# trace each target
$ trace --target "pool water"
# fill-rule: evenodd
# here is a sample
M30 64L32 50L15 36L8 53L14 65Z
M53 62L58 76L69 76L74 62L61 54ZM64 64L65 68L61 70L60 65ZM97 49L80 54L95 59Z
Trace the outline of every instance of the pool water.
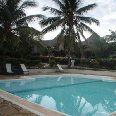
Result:
M72 116L106 116L110 113L116 111L116 81L108 81L96 79L94 78L101 78L98 76L94 76L90 75L86 76L90 79L85 78L85 75L58 75L54 76L50 75L49 76L43 75L45 76L31 76L34 78L26 80L22 80L0 81L0 88L18 96L19 96L29 101L40 104L43 106L65 113Z

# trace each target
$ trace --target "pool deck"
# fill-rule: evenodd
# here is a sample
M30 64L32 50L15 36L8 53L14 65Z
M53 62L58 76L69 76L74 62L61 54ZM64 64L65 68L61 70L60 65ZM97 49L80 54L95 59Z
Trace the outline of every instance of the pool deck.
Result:
M63 73L57 72L55 72L55 69L29 69L29 75L55 75L58 74L56 75L63 74L80 74L91 75L95 75L106 76L106 78L110 78L111 80L111 78L115 80L116 80L116 70L110 71L101 71L87 70L72 69L64 69L64 72ZM23 77L24 76L28 76L28 75L0 75L0 80L13 79L22 79Z
M13 103L6 100L0 97L0 116L7 116L11 115L12 116L37 116L37 115L23 108L22 108L19 106L15 104L13 104Z
M0 116L9 116L9 114L13 116L67 116L64 114L59 112L53 111L50 110L38 105L34 104L31 103L18 97L1 90L0 91ZM106 76L104 77L108 79L112 79L116 80L116 71L100 71L86 70L70 69L65 69L63 74L78 74L93 75L99 75ZM45 75L50 75L61 74L63 73L58 73L58 72L56 73L54 69L30 69L29 72L30 72L29 75L40 75L44 74ZM27 75L0 75L0 80L15 79L26 79L23 77ZM115 112L110 115L111 116L116 116L116 112Z

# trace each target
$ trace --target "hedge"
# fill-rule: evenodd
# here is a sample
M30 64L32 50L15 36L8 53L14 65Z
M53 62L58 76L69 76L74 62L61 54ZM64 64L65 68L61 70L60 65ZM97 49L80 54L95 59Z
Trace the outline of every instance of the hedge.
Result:
M99 68L112 69L116 69L116 58L112 59L84 59L74 58L75 62L75 66L89 67L92 68ZM51 60L52 58L57 65L58 63L63 65L67 65L68 63L68 58L61 58L55 57L51 57ZM47 57L39 57L37 58L41 60L39 61L42 61L44 63L48 63L49 62L49 58Z
M58 64L67 65L68 63L68 58L54 57L50 57L50 59L49 61L49 57L44 57L40 56L42 57L32 57L24 59L20 58L0 58L0 65L3 65L7 63L10 63L16 66L17 66L22 63L23 63L29 67L33 67L40 66L42 62L43 63L50 63L50 65L56 64L60 63ZM80 66L84 67L97 68L113 69L116 69L116 58L112 59L82 59L74 58L75 62L75 66Z
M1 58L0 59L0 65L3 66L7 63L10 63L14 66L19 66L19 64L24 64L28 67L34 67L42 65L41 64L40 60L32 60L28 59L14 58L3 58L5 59Z

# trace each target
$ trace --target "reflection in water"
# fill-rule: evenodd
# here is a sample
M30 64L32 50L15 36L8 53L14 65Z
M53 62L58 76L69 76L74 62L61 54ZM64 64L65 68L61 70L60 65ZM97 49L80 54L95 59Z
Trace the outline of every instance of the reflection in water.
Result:
M75 107L77 107L78 110L77 111L75 115L76 116L78 113L78 115L87 116L104 116L108 115L108 114L103 107L101 103L99 104L94 105L96 106L92 106L89 102L88 103L86 99L85 101L85 98L78 96L79 97L75 97L75 99L74 103Z
M56 101L51 97L44 95L46 96L42 96L37 94L27 94L29 95L25 95L25 99L27 99L27 100L32 102L39 103L43 106L56 110L57 110L56 103Z
M64 76L59 76L57 80L58 81L60 81L63 77Z
M21 85L19 86L25 85L26 82L25 81L21 81L19 85Z
M64 112L64 105L62 101L58 104L61 104L59 105L60 107L60 111L63 112Z
M74 84L74 80L72 76L71 79L71 84Z
M47 107L52 109L57 110L56 105L56 104L55 100L51 97L47 96L43 96L41 101L40 104Z
M10 87L11 86L11 82L6 82L5 85L5 87Z
M115 88L114 93L116 96L116 90Z
M29 100L27 101L35 102L39 102L40 101L42 96L37 94L27 94L29 95L25 96L25 99Z

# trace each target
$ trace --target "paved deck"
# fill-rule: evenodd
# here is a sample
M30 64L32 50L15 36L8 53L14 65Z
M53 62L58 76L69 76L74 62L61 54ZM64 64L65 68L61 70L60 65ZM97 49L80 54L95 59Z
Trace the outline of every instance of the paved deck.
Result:
M91 75L95 75L108 76L108 78L116 79L116 71L101 71L87 70L72 69L64 69L64 72L63 74L67 73L65 74L80 74ZM55 69L29 69L29 75L43 75L41 74L48 75L60 74L62 73L57 73L56 74ZM0 80L13 79L20 79L24 76L27 76L25 75L0 75Z
M40 116L33 113L31 113L31 112L20 107L19 106L12 103L3 99L4 98L0 98L0 116Z

